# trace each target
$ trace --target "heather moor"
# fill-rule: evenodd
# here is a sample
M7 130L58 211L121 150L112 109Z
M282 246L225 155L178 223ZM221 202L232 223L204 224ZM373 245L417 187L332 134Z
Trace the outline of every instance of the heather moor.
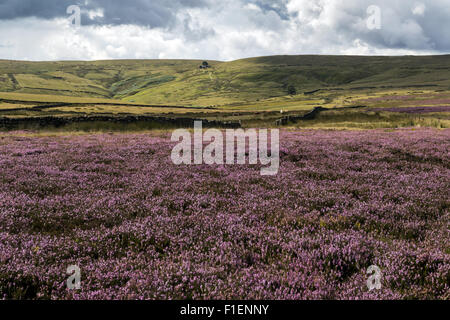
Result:
M450 258L448 249L449 149L449 131L403 129L392 131L379 130L361 131L285 131L281 132L280 169L276 176L260 176L260 165L216 165L176 166L170 159L171 142L169 134L100 134L65 136L34 136L20 132L3 136L0 141L1 173L0 270L3 299L88 299L378 299L448 299ZM81 269L81 290L66 289L66 267L77 264ZM375 264L382 270L381 289L368 291L366 269Z
M0 300L111 300L254 301L258 303L222 306L222 312L270 313L273 305L257 301L342 300L450 300L450 80L449 5L440 1L352 1L308 0L146 1L89 1L77 3L65 0L56 3L0 0ZM177 315L217 317L219 307L185 302Z

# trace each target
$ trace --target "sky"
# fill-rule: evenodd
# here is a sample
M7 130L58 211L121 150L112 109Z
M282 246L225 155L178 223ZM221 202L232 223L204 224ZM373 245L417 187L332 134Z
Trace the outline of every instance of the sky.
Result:
M0 0L0 59L43 61L67 60L140 59L203 59L229 61L249 57L291 54L367 55L421 55L450 53L450 0L217 0Z

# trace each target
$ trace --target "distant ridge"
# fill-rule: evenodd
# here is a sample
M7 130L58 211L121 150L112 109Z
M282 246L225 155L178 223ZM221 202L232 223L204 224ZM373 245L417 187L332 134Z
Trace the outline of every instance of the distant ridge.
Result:
M211 68L200 70L199 65L204 60L132 60L32 62L0 60L0 92L9 92L112 99L139 104L170 105L190 105L207 106L249 102L288 95L288 87L295 88L297 94L309 94L324 90L356 90L360 89L432 88L436 90L450 90L450 54L431 56L336 56L318 55L272 56L242 59L230 62L208 61Z

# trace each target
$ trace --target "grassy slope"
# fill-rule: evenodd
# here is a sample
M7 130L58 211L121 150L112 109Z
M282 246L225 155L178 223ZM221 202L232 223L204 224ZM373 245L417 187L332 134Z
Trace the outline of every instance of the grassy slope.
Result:
M0 60L0 116L23 118L41 116L67 116L97 114L110 115L151 115L174 114L226 121L242 120L245 126L272 125L282 117L303 115L318 106L332 109L314 121L300 122L299 126L326 127L376 127L417 126L450 127L450 113L407 115L373 111L373 108L450 105L450 55L428 57L287 56L260 57L229 62L209 61L211 68L204 70L198 68L202 61L194 60L130 60L79 62L29 62ZM338 108L363 105L368 108L354 110ZM288 95L288 86L295 86L297 95ZM56 104L49 108L39 108L49 104ZM71 103L60 107L60 103ZM167 105L172 107L153 107Z
M429 57L358 57L336 56L281 56L254 58L228 62L211 61L212 68L205 70L197 69L201 61L185 60L134 60L79 62L34 62L0 61L0 92L9 92L101 98L112 98L139 103L158 104L175 104L208 106L212 105L245 104L275 97L287 96L287 86L294 85L299 93L319 89L358 90L432 86L438 89L450 90L450 55Z

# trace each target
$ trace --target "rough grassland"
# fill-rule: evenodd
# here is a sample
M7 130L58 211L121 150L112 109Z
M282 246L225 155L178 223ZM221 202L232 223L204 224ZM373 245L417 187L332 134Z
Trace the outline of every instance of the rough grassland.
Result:
M0 118L22 118L103 116L120 118L129 116L184 117L225 122L241 121L243 127L272 127L281 124L286 127L317 128L375 128L420 127L450 128L450 113L446 107L450 105L450 55L437 56L399 57L323 56L277 56L254 58L227 62L209 61L211 67L207 69L198 69L202 61L190 60L142 60L38 62L10 61L0 60ZM299 118L317 107L333 110L312 122L291 121L282 117ZM34 128L34 125L23 124L12 128L16 130ZM84 130L82 126L78 128L62 128L62 130ZM357 106L357 111L348 109Z
M173 145L166 134L108 134L46 137L4 133L0 138L0 298L25 298L100 299L104 298L149 299L221 298L252 299L347 299L351 298L386 299L450 299L449 197L450 183L450 130L421 130L383 131L284 131L281 136L281 169L277 177L260 177L258 166L173 166L169 157ZM77 292L65 290L66 268L74 263L82 269L82 289ZM382 269L382 289L369 292L366 286L366 268L374 264Z
M412 88L450 90L450 55L443 56L401 57L313 56L277 56L246 59L228 62L209 61L211 68L204 70L198 68L202 61L188 60L130 60L79 62L44 62L0 61L0 92L11 92L82 97L113 98L151 104L175 104L208 106L255 102L259 100L289 95L289 87L293 86L298 94L319 90L334 91L338 93L343 91L378 90Z

